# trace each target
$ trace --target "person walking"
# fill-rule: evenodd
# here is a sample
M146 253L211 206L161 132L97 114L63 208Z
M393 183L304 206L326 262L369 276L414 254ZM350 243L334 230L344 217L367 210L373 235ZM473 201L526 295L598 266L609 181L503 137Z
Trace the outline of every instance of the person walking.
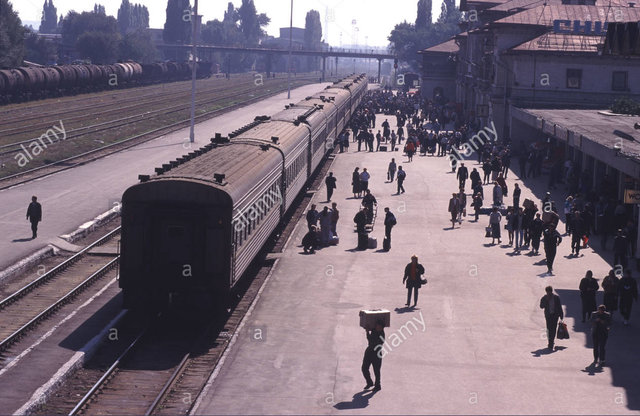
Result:
M460 225L462 222L462 217L467 215L466 214L467 198L466 193L465 193L463 188L461 188L459 193L457 195L459 202L458 217L458 221Z
M592 327L593 354L594 358L594 364L598 364L602 367L605 363L605 348L611 324L611 314L606 311L606 305L599 305L597 311L592 313L590 320Z
M395 132L395 131L392 130L391 133L391 147L390 151L395 151L396 144L397 140L397 136Z
M632 277L631 270L627 269L619 282L619 308L624 320L624 325L627 325L630 318L632 308L632 304L634 300L637 302L638 296L637 281Z
M627 260L628 244L626 236L624 234L622 229L618 229L616 237L614 239L614 266L621 265L624 270L627 266Z
M546 262L548 270L548 274L553 274L553 266L554 260L556 256L557 250L557 246L559 246L562 240L562 238L558 232L553 224L549 224L543 231L543 239L544 249L546 257Z
M571 241L572 255L579 256L579 252L581 247L583 243L583 237L585 234L585 225L583 219L581 218L580 211L575 211L571 217L571 234L572 238ZM595 303L594 305L594 311L595 309Z
M365 195L362 200L362 201L361 205L368 209L367 214L367 223L372 223L373 221L374 209L373 211L374 205L378 202L369 189L367 189Z
M354 195L354 198L359 198L361 194L362 191L360 187L360 176L359 169L357 166L352 174L352 191Z
M514 218L512 223L513 225L515 251L519 253L521 249L524 244L524 212L522 207L518 208L514 208Z
M503 200L503 192L501 186L497 183L499 182L494 182L493 195L493 206L498 207L502 206Z
M502 216L497 207L494 206L491 213L489 217L489 224L491 228L492 243L490 244L495 244L495 239L498 238L498 244L502 243L501 242L501 234L500 225Z
M543 224L540 213L536 213L536 218L532 222L530 226L530 232L532 251L533 255L538 255L539 251L540 243L543 231Z
M331 229L332 237L337 237L337 230L336 232L337 227L337 223L339 219L339 211L337 208L337 203L333 202L332 204L331 215Z
M306 216L307 223L308 225L308 229L310 232L313 226L314 228L317 224L319 214L317 210L316 209L316 205L312 204L310 209L307 213Z
M407 299L406 306L409 308L410 304L412 289L414 292L414 308L417 304L418 296L418 291L423 283L422 276L425 272L424 267L418 262L418 258L415 254L411 257L411 261L405 268L403 280L403 284L405 284L408 291L407 295Z
M612 268L607 276L603 279L602 283L602 287L604 292L603 302L605 306L607 311L612 315L618 308L618 300L619 280L614 270Z
M325 182L327 193L327 202L330 202L335 188L336 188L336 179L333 175L333 172L329 172L329 175L326 177Z
M406 153L408 157L408 162L411 162L413 157L413 155L415 152L415 146L412 140L408 140L406 145L405 146Z
M589 318L592 312L596 311L596 294L599 288L599 284L595 278L593 278L593 274L591 270L587 270L585 277L581 279L579 286L581 300L582 306L582 322Z
M483 202L482 193L478 192L474 195L472 205L474 209L475 215L475 221L478 222L481 208L482 208Z
M460 207L460 201L457 194L453 192L451 200L449 200L448 211L451 215L452 229L455 228L455 224L457 220Z
M545 289L546 294L540 299L540 308L544 309L544 313L546 324L548 344L547 349L553 350L555 338L559 318L561 321L564 317L561 301L559 296L553 293L553 287L548 285Z
M465 167L464 163L461 163L457 173L456 176L459 181L459 188L463 190L464 191L465 186L467 178L469 176L467 167Z
M397 181L397 194L404 193L405 193L405 190L403 186L403 183L406 177L406 171L403 170L402 166L398 166Z
M490 183L491 171L491 164L488 158L483 163L482 168L484 175L483 181L485 185Z
M361 174L360 175L360 188L362 192L366 192L368 189L368 185L370 177L370 175L367 170L367 168L363 168L363 170Z
M396 167L395 158L392 158L392 159L388 166L388 170L387 175L389 182L393 182L394 180L396 169Z
M382 319L375 322L377 323L374 330L365 330L368 345L365 351L361 368L362 373L366 381L365 390L374 387L373 391L377 391L381 390L381 369L383 345L385 341L385 336ZM375 385L371 378L370 369L372 365L375 378Z
M391 247L391 234L392 228L398 223L394 215L387 206L384 208L385 214L384 224L385 228L385 237L386 243L383 243L383 250L388 252Z
M37 197L32 195L32 201L29 205L26 215L26 219L31 222L32 238L34 240L37 236L38 223L42 220L42 209L41 204L37 202Z
M514 186L513 196L513 204L514 210L518 210L519 208L520 199L521 193L521 188L520 188L518 183L517 182Z

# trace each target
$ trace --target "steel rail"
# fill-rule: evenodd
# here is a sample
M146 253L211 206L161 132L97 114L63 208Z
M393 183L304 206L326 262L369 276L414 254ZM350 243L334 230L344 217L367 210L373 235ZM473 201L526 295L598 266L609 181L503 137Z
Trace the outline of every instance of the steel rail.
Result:
M183 372L189 360L191 353L186 353L181 361L161 390L154 401L149 407L145 413L145 416L152 415L158 406L162 401L169 390L174 384L175 382Z
M21 336L28 330L46 317L54 312L72 298L116 266L119 261L120 257L118 256L101 268L95 272L57 301L28 322L5 339L0 344L0 351L4 350Z
M121 231L121 227L119 226L88 246L83 249L71 257L55 267L32 282L19 289L11 295L0 302L0 310L1 310L25 295L34 289L52 278L60 272L66 269L77 261L88 251L93 248L102 244L113 237L113 236Z

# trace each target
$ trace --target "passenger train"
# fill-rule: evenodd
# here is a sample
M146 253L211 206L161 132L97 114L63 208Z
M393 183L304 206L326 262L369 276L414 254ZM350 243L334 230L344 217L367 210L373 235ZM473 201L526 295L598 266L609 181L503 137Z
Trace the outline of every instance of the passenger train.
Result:
M218 134L205 146L158 168L155 176L141 175L139 183L126 190L122 198L122 228L119 284L123 291L125 309L161 307L177 297L187 302L204 302L221 307L294 201L332 146L335 138L345 127L367 91L367 77L363 74L346 78L270 117L256 117L254 122L235 131L226 138Z

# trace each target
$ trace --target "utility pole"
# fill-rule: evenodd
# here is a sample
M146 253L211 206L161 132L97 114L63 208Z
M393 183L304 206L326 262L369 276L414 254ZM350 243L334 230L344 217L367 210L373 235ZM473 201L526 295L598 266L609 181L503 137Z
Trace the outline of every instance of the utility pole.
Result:
M291 0L290 24L290 40L289 45L288 66L288 94L287 98L290 99L291 97L291 72L292 50L292 27L293 5L293 0Z
M198 0L195 0L193 16L192 17L192 80L191 103L190 126L190 143L194 143L195 139L195 102L196 86L196 82L197 70L196 72L197 60L196 58L197 54L197 48L196 44L198 14Z

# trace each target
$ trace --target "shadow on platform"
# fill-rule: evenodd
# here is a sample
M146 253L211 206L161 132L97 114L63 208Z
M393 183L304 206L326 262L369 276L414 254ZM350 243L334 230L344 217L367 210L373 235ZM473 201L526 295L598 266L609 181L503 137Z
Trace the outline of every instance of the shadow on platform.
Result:
M348 402L343 401L334 405L334 409L335 408L339 410L360 409L365 408L369 405L369 399L373 397L377 392L370 390L365 390L353 395L352 401Z

